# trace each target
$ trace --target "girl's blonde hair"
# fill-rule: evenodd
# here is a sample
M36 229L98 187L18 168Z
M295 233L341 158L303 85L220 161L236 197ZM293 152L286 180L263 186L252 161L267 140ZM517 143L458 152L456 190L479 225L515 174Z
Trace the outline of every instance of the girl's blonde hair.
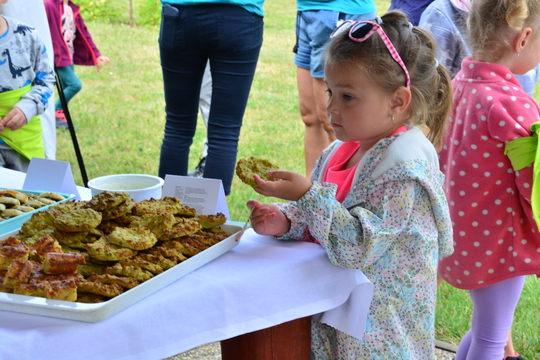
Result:
M381 26L398 52L409 72L411 81L410 89L412 94L407 123L413 125L426 126L429 130L427 137L438 149L442 144L442 139L449 113L452 107L452 97L451 80L447 70L435 60L435 53L436 43L428 32L420 28L410 26L406 16L402 12L392 11L382 16L382 22ZM352 69L359 69L364 72L371 83L390 93L405 85L406 79L403 69L392 58L386 46L379 35L374 34L362 42L356 42L349 39L349 30L331 40L326 52L326 63L330 66L348 66Z
M475 60L479 60L489 62L496 62L511 50L512 42L516 35L525 27L530 27L534 30L540 29L540 0L471 0L470 14L468 19L469 37L469 45Z

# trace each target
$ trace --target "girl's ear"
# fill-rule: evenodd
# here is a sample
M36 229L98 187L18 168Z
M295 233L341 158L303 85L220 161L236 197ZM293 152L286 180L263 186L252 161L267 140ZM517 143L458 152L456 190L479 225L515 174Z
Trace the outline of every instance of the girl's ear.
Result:
M520 31L516 37L512 48L516 54L519 54L525 47L531 38L532 34L532 30L530 27L526 27Z
M395 91L392 95L391 102L391 109L393 114L397 116L402 114L408 115L407 110L410 104L411 100L411 92L409 88L402 86Z

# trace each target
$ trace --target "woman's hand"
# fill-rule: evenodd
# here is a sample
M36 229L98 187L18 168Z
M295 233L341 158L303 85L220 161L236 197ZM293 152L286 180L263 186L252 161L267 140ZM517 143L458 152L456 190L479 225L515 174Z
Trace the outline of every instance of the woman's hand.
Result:
M250 219L252 227L257 234L264 235L276 236L278 237L283 235L290 230L290 221L279 209L276 205L270 204L264 204L254 200L250 200L247 202L247 206L251 211Z
M262 179L257 175L254 175L254 179L257 185L254 189L257 193L267 196L271 196L282 199L292 201L297 201L308 191L312 184L310 180L295 172L277 170L275 171L269 171L268 174L271 178L281 179L281 181L266 181Z

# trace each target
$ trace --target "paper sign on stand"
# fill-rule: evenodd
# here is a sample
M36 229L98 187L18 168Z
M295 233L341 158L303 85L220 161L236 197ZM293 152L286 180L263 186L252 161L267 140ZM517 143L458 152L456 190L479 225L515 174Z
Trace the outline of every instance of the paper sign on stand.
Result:
M228 220L230 220L228 207L221 179L216 179L196 178L192 177L171 175L165 175L164 184L162 192L162 196L176 197L181 200L184 205L195 208L198 214L212 215L220 212L224 214Z
M81 200L81 198L74 180L69 162L40 158L32 158L29 165L22 190L57 192L72 194L74 194L77 200Z

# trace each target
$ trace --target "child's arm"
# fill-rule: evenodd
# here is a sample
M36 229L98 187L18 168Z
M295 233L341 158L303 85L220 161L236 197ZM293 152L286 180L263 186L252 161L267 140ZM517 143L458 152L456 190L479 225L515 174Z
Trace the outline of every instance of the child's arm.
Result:
M381 179L376 186L366 189L359 189L352 194L356 202L347 208L335 199L335 186L315 182L306 194L296 203L279 206L291 223L290 235L299 236L303 231L302 227L307 226L310 235L324 247L330 259L334 264L345 267L365 269L393 251L405 251L415 257L415 248L423 246L419 243L429 236L434 240L429 243L436 244L439 235L432 216L430 197L425 188L429 185L424 185L412 178L399 179L391 178ZM407 167L401 167L393 174L407 173ZM446 204L442 190L437 196L441 203ZM447 219L450 225L447 207L446 212L441 217ZM404 243L404 233L410 238L410 242ZM450 227L447 234L451 234Z
M276 205L259 203L257 200L250 200L247 202L247 206L251 211L250 219L253 228L256 233L262 235L267 235L281 237L290 230L290 222Z
M29 92L22 96L20 101L14 106L22 111L26 119L25 123L29 121L35 116L43 113L48 104L49 99L52 95L54 91L54 87L56 82L54 72L50 64L45 46L34 31L35 37L33 51L35 58L33 62L34 68L35 78L33 79L32 86Z
M17 107L13 107L3 119L0 119L0 132L3 132L5 128L7 128L13 131L17 130L23 126L27 123L27 119L23 112Z
M283 200L296 201L299 199L308 191L312 184L310 180L299 174L294 172L277 170L278 171L269 171L268 175L273 178L279 179L282 181L266 181L262 179L257 175L254 175L254 179L258 187L254 188L255 191L262 195L275 197Z

